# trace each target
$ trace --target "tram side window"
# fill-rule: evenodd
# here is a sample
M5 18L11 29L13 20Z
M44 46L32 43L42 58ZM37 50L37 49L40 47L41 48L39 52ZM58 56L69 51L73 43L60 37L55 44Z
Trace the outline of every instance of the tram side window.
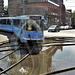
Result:
M7 25L11 25L11 19L7 19Z
M14 19L13 22L14 26L19 27L20 24L21 26L20 21L19 19L18 19Z
M6 24L6 19L3 19L3 24Z
M2 20L0 18L0 24L2 24Z

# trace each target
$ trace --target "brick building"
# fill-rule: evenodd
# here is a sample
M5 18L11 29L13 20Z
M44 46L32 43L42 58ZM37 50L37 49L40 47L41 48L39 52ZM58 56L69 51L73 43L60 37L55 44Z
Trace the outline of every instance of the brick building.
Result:
M21 0L8 0L8 12L9 16L15 16L23 14L22 13L22 6L21 8L22 3Z
M0 0L0 13L4 12L3 11L3 0Z
M49 27L51 24L65 24L65 6L63 5L63 0L53 0L51 1L51 0L40 0L40 2L35 2L36 0L34 2L29 2L27 1L25 5L26 8L25 7L26 11L25 11L25 14L41 14L41 15L44 15L48 22ZM53 2L54 1L54 2Z
M27 15L37 14L44 15L47 21L48 21L48 25L50 26L52 24L60 24L58 23L64 24L65 22L65 6L63 4L63 0L51 0L53 1L49 0L9 0L8 3L8 10L9 16L13 16L22 15L26 14Z
M65 22L66 24L71 25L73 23L71 22L72 16L72 10L66 10Z

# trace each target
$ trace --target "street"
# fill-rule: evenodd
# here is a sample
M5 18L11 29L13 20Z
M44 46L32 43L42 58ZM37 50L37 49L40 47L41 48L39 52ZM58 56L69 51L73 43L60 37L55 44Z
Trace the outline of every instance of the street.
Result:
M44 31L44 38L49 38L54 37L63 38L61 37L66 38L75 38L75 29L71 30L60 30L60 32L48 32L48 30Z
M42 74L48 72L50 72L58 70L65 68L71 67L75 66L75 59L74 61L75 57L75 47L74 45L72 46L73 45L69 46L68 45L66 46L61 46L63 45L59 46L52 46L46 47L46 45L59 44L57 43L62 44L62 42L65 43L70 44L75 44L75 41L69 42L66 42L66 39L56 40L54 40L48 39L47 38L42 41L45 43L49 43L47 44L42 44L42 49L39 54L35 55L31 55L26 59L18 65L13 68L7 72L9 75L37 75ZM0 60L0 67L5 70L7 68L18 61L19 60L23 57L25 56L25 50L21 50L21 49L17 51L5 58ZM52 37L53 34L53 38L55 33L56 37L57 37L58 34L61 34L63 36L65 35L63 34L60 33L65 33L66 36L66 34L71 35L72 35L71 33L75 31L75 30L66 30L68 31L64 30L66 31L54 32L52 32L46 33ZM6 38L12 34L8 33L7 32L6 35L2 35L2 33L1 31L0 34L1 35L3 36L0 37L0 41L2 42L1 38L2 39L3 38L4 40L3 41L7 40L9 38ZM75 75L75 71L68 71L70 72L66 72L58 74L56 75ZM1 58L10 53L13 52L12 47L11 50L12 51L6 52L0 52L0 58ZM0 47L7 45L7 46L11 47L11 44L10 42L9 44L5 44L1 46ZM70 41L73 40L74 40L74 38L70 38ZM6 47L2 48L5 49L9 49ZM4 34L5 34L5 32L3 32ZM16 40L15 43L16 45ZM0 50L2 49L1 47Z

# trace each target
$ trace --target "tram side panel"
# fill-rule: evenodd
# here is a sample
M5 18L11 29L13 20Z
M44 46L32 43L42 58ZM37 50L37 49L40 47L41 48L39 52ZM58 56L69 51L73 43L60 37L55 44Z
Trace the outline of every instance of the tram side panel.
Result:
M13 32L12 27L13 27L12 22L12 20L10 19L1 19L0 22L0 30L11 32Z

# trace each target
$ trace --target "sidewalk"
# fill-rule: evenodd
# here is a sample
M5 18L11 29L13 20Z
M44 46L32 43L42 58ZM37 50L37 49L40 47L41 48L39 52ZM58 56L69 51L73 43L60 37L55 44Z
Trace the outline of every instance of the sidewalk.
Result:
M62 37L66 38L64 37L69 38L75 38L75 29L73 30L62 30L59 32L50 32L46 31L48 30L44 31L44 38L48 38L57 37Z

